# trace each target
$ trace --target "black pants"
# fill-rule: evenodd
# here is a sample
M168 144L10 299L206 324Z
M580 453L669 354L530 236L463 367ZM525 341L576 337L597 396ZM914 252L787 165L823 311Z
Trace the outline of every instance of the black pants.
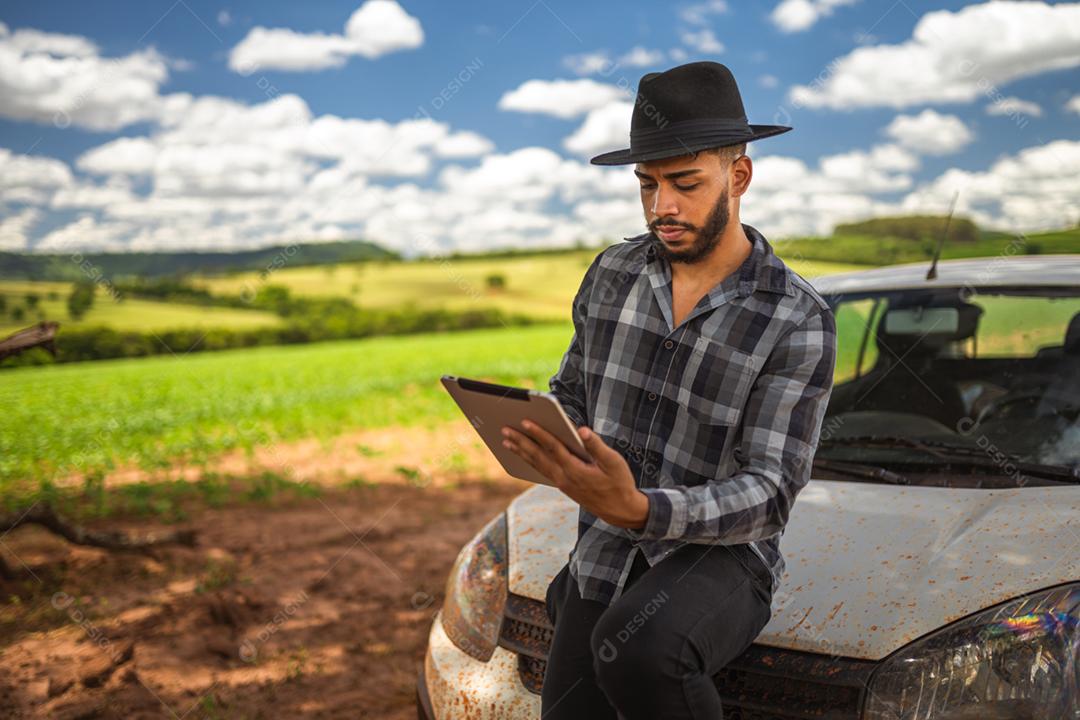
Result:
M683 545L651 568L638 550L623 594L609 606L582 598L566 564L547 588L547 612L555 628L541 696L542 720L680 720L718 720L723 717L721 702L711 676L743 652L753 641L771 618L771 577L763 561L746 545Z

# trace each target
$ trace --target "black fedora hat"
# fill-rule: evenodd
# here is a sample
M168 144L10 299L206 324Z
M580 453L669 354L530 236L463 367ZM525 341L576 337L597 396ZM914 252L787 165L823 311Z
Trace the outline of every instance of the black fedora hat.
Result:
M661 73L647 73L640 80L632 113L629 148L605 153L593 157L590 162L597 165L615 165L641 162L688 154L709 148L740 144L784 133L793 128L787 126L750 124L747 120L739 89L731 72L724 64L708 61L700 61L677 66Z

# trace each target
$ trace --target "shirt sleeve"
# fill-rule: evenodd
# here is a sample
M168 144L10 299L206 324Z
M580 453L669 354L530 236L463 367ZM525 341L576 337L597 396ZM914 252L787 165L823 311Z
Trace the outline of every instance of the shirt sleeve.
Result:
M649 507L644 527L626 530L634 540L672 539L705 544L735 544L764 540L782 531L796 497L811 477L812 463L832 386L836 352L836 331L833 311L814 305L819 309L786 334L772 351L751 389L744 412L742 432L734 452L739 471L727 477L712 480L702 485L640 489L648 497Z
M549 389L557 398L570 419L578 426L588 425L589 421L586 400L586 390L584 360L585 321L588 315L590 298L600 262L601 252L596 256L586 272L575 296L572 307L572 317L574 329L573 336L556 373L549 380Z

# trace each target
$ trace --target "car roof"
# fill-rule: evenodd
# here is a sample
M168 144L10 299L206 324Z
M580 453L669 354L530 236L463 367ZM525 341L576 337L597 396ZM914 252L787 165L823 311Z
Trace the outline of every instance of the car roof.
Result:
M1002 256L944 260L938 262L936 279L925 280L931 261L926 261L820 276L809 281L820 294L851 293L888 290L966 287L1080 286L1080 254L1057 254L1051 255Z

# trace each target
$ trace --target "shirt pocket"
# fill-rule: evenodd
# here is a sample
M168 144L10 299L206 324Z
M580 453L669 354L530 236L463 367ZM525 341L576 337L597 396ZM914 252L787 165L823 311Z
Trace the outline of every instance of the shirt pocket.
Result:
M682 377L680 392L688 415L696 422L711 425L733 426L738 425L762 361L754 355L713 341L703 336L697 339L689 355Z

